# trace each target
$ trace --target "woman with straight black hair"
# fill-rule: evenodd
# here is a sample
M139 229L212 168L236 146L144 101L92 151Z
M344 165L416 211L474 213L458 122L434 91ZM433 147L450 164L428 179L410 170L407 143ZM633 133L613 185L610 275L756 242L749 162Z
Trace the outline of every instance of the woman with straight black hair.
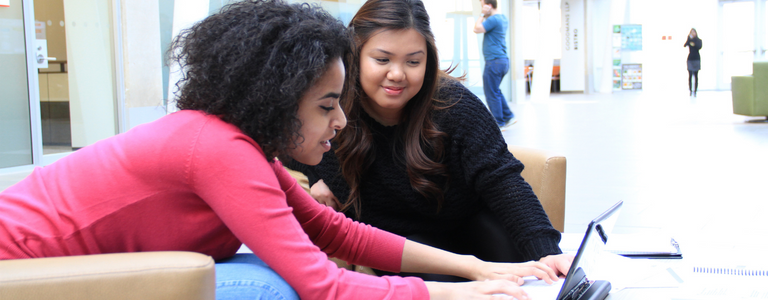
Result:
M313 197L357 220L449 251L473 255L487 261L520 262L539 261L531 263L560 275L567 273L573 256L563 255L558 245L560 233L554 229L535 194L520 174L524 165L509 152L496 122L482 102L456 79L439 69L439 59L427 12L420 0L369 0L361 7L348 26L353 33L356 44L352 62L348 67L347 91L342 101L349 123L332 141L334 151L325 154L322 162L316 166L294 164L289 166L308 175ZM458 278L420 274L424 279L462 280Z

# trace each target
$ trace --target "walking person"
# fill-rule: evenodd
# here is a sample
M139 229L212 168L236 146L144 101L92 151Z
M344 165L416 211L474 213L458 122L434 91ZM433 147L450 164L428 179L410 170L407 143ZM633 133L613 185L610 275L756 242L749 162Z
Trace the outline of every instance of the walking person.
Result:
M507 17L499 12L496 0L479 0L482 6L482 13L475 23L473 31L478 34L483 33L483 54L485 61L485 65L483 75L483 86L486 102L499 127L503 129L515 123L516 120L513 113L510 109L505 98L500 89L500 85L503 78L508 72L509 68L509 61L505 41L505 36L508 26L508 21Z
M692 28L684 46L689 48L689 54L687 58L687 68L689 75L688 79L689 93L690 95L695 97L697 92L699 80L698 77L698 73L700 69L700 54L699 52L702 47L702 40L698 36L696 29ZM695 79L695 84L691 84L693 79Z

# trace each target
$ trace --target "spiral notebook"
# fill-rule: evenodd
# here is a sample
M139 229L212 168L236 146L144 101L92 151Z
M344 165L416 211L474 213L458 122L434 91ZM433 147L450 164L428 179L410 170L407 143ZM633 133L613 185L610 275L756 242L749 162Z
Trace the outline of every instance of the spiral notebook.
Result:
M692 271L696 274L708 274L719 275L734 276L757 277L764 277L768 278L768 268L759 268L744 266L725 267L719 266L694 266Z
M693 272L686 278L686 285L681 288L671 300L740 300L744 299L749 300L768 299L768 286L766 284L768 277L768 268L763 265L750 265L751 261L748 265L715 264L701 264L693 266L688 270Z

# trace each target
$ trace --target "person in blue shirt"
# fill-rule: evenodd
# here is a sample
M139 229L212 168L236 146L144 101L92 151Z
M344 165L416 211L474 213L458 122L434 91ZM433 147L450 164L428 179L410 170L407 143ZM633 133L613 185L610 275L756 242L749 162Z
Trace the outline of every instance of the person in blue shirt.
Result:
M485 61L485 66L483 74L483 86L486 102L498 125L503 129L515 123L514 114L510 109L505 98L500 89L501 80L507 73L509 69L509 61L505 41L505 36L508 25L508 21L507 17L500 13L498 9L496 0L479 0L482 6L482 13L476 22L473 31L478 34L483 33L483 54Z

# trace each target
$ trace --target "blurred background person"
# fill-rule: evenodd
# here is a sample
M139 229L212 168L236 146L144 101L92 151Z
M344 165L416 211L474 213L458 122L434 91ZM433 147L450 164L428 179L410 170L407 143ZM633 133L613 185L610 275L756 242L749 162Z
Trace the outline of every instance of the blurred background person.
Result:
M482 14L477 20L472 31L479 34L484 33L482 51L485 61L485 65L483 75L483 87L487 105L494 117L499 127L504 128L515 123L514 115L510 109L505 98L500 89L500 85L503 78L508 72L509 68L509 62L505 40L505 36L508 26L508 20L506 16L500 13L497 9L497 0L479 0L482 6Z
M700 69L700 54L699 52L702 47L702 40L698 36L696 29L692 28L684 45L684 47L689 47L689 54L687 58L687 67L689 75L688 79L689 93L690 95L695 97L697 92L699 80L698 77L698 73ZM693 79L695 79L695 84L691 84Z

